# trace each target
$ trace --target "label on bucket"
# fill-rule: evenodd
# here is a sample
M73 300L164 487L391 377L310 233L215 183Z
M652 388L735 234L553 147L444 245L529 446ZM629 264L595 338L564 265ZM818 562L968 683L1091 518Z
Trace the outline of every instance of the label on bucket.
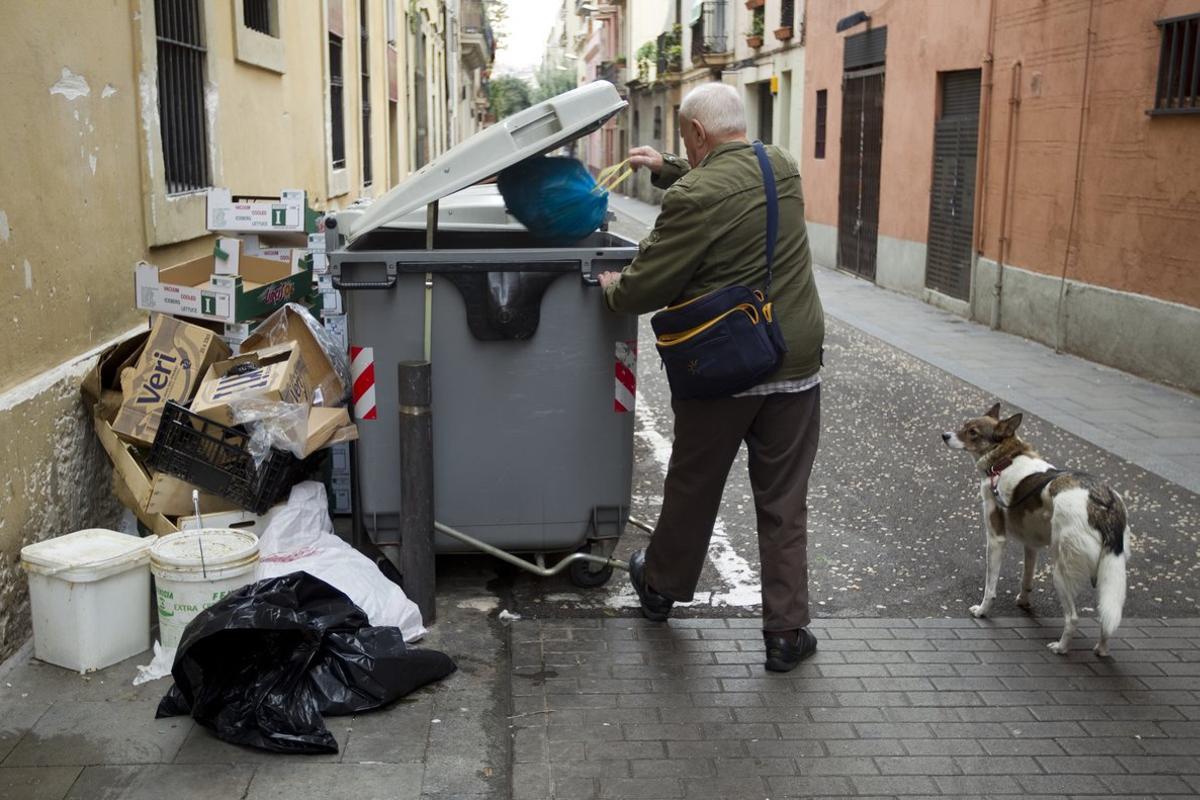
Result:
M160 630L160 639L164 647L175 647L179 644L185 628L200 612L206 609L240 586L236 585L213 591L211 585L201 584L186 584L182 592L175 587L156 585L157 606Z

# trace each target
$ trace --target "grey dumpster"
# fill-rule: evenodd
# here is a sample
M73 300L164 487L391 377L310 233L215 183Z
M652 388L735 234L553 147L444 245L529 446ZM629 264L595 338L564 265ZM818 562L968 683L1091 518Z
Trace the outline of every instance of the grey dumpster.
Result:
M597 81L505 119L442 155L367 208L338 213L326 235L330 271L345 297L351 346L373 348L377 419L360 421L357 474L361 523L375 543L396 543L402 499L399 495L397 364L429 354L432 372L435 521L509 553L542 554L581 551L608 557L628 520L632 466L633 403L625 380L636 349L636 318L607 312L594 277L601 271L620 269L636 255L636 244L602 229L566 247L544 247L507 213L494 184L477 185L517 161L558 148L595 129L626 105L610 84ZM612 572L571 568L571 577L583 585L599 583ZM439 533L435 547L441 553L469 551L472 547ZM427 205L438 201L433 249L427 246Z

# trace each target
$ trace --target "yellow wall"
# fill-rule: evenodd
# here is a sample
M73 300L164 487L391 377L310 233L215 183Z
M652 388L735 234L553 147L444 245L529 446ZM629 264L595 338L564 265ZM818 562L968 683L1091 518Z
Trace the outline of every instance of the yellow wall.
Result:
M0 661L12 653L29 635L28 595L16 556L23 545L80 528L117 525L119 510L109 491L111 476L78 396L78 384L97 348L128 333L146 318L134 306L133 268L140 258L164 265L187 259L212 247L203 223L203 196L165 196L158 114L154 0L111 0L105 3L48 0L3 4L8 44L0 50L4 108L0 113L0 316L0 579ZM402 179L410 170L408 1L371 0L370 34L373 183L364 193L361 177L358 1L348 0L279 0L282 59L273 69L245 62L253 53L238 40L239 0L203 0L207 71L206 92L213 184L240 194L275 195L284 189L303 188L316 209L343 207L362 195L386 192L393 172ZM327 148L328 13L331 7L343 11L346 167L342 190L332 184ZM396 129L389 130L386 3L394 3L399 99ZM430 63L429 80L445 79L441 0L420 0L415 9L434 22L429 47L444 64ZM447 123L444 89L430 88L431 139L441 151Z

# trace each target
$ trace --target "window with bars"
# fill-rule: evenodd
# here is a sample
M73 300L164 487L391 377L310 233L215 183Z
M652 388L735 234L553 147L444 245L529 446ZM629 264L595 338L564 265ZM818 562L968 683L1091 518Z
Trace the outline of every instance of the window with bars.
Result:
M278 38L278 33L275 21L276 11L274 7L276 0L243 0L243 23L246 27L272 37Z
M1155 21L1162 33L1154 107L1149 113L1153 115L1188 114L1200 114L1200 13Z
M343 39L340 35L330 32L329 37L329 89L331 118L331 164L334 169L345 168L344 84L343 77Z
M814 158L824 160L826 149L827 93L825 89L816 91L816 106L815 137Z
M155 16L160 128L167 194L179 194L207 188L211 184L205 114L204 87L206 64L206 52L203 28L203 11L199 0L155 0Z
M780 27L793 27L795 14L795 0L782 0L781 4L780 21Z
M372 182L371 139L370 72L369 28L368 23L369 5L367 0L360 0L359 16L361 37L360 56L362 169L362 184L368 187Z

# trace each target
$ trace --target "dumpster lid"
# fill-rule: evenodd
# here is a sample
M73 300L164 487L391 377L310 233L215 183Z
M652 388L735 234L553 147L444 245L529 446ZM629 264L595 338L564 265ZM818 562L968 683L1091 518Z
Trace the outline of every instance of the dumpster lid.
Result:
M494 175L523 159L553 150L595 130L627 105L610 82L596 81L564 93L508 117L463 141L426 165L365 208L344 210L335 216L346 240L352 240L378 227L391 224L436 200Z

